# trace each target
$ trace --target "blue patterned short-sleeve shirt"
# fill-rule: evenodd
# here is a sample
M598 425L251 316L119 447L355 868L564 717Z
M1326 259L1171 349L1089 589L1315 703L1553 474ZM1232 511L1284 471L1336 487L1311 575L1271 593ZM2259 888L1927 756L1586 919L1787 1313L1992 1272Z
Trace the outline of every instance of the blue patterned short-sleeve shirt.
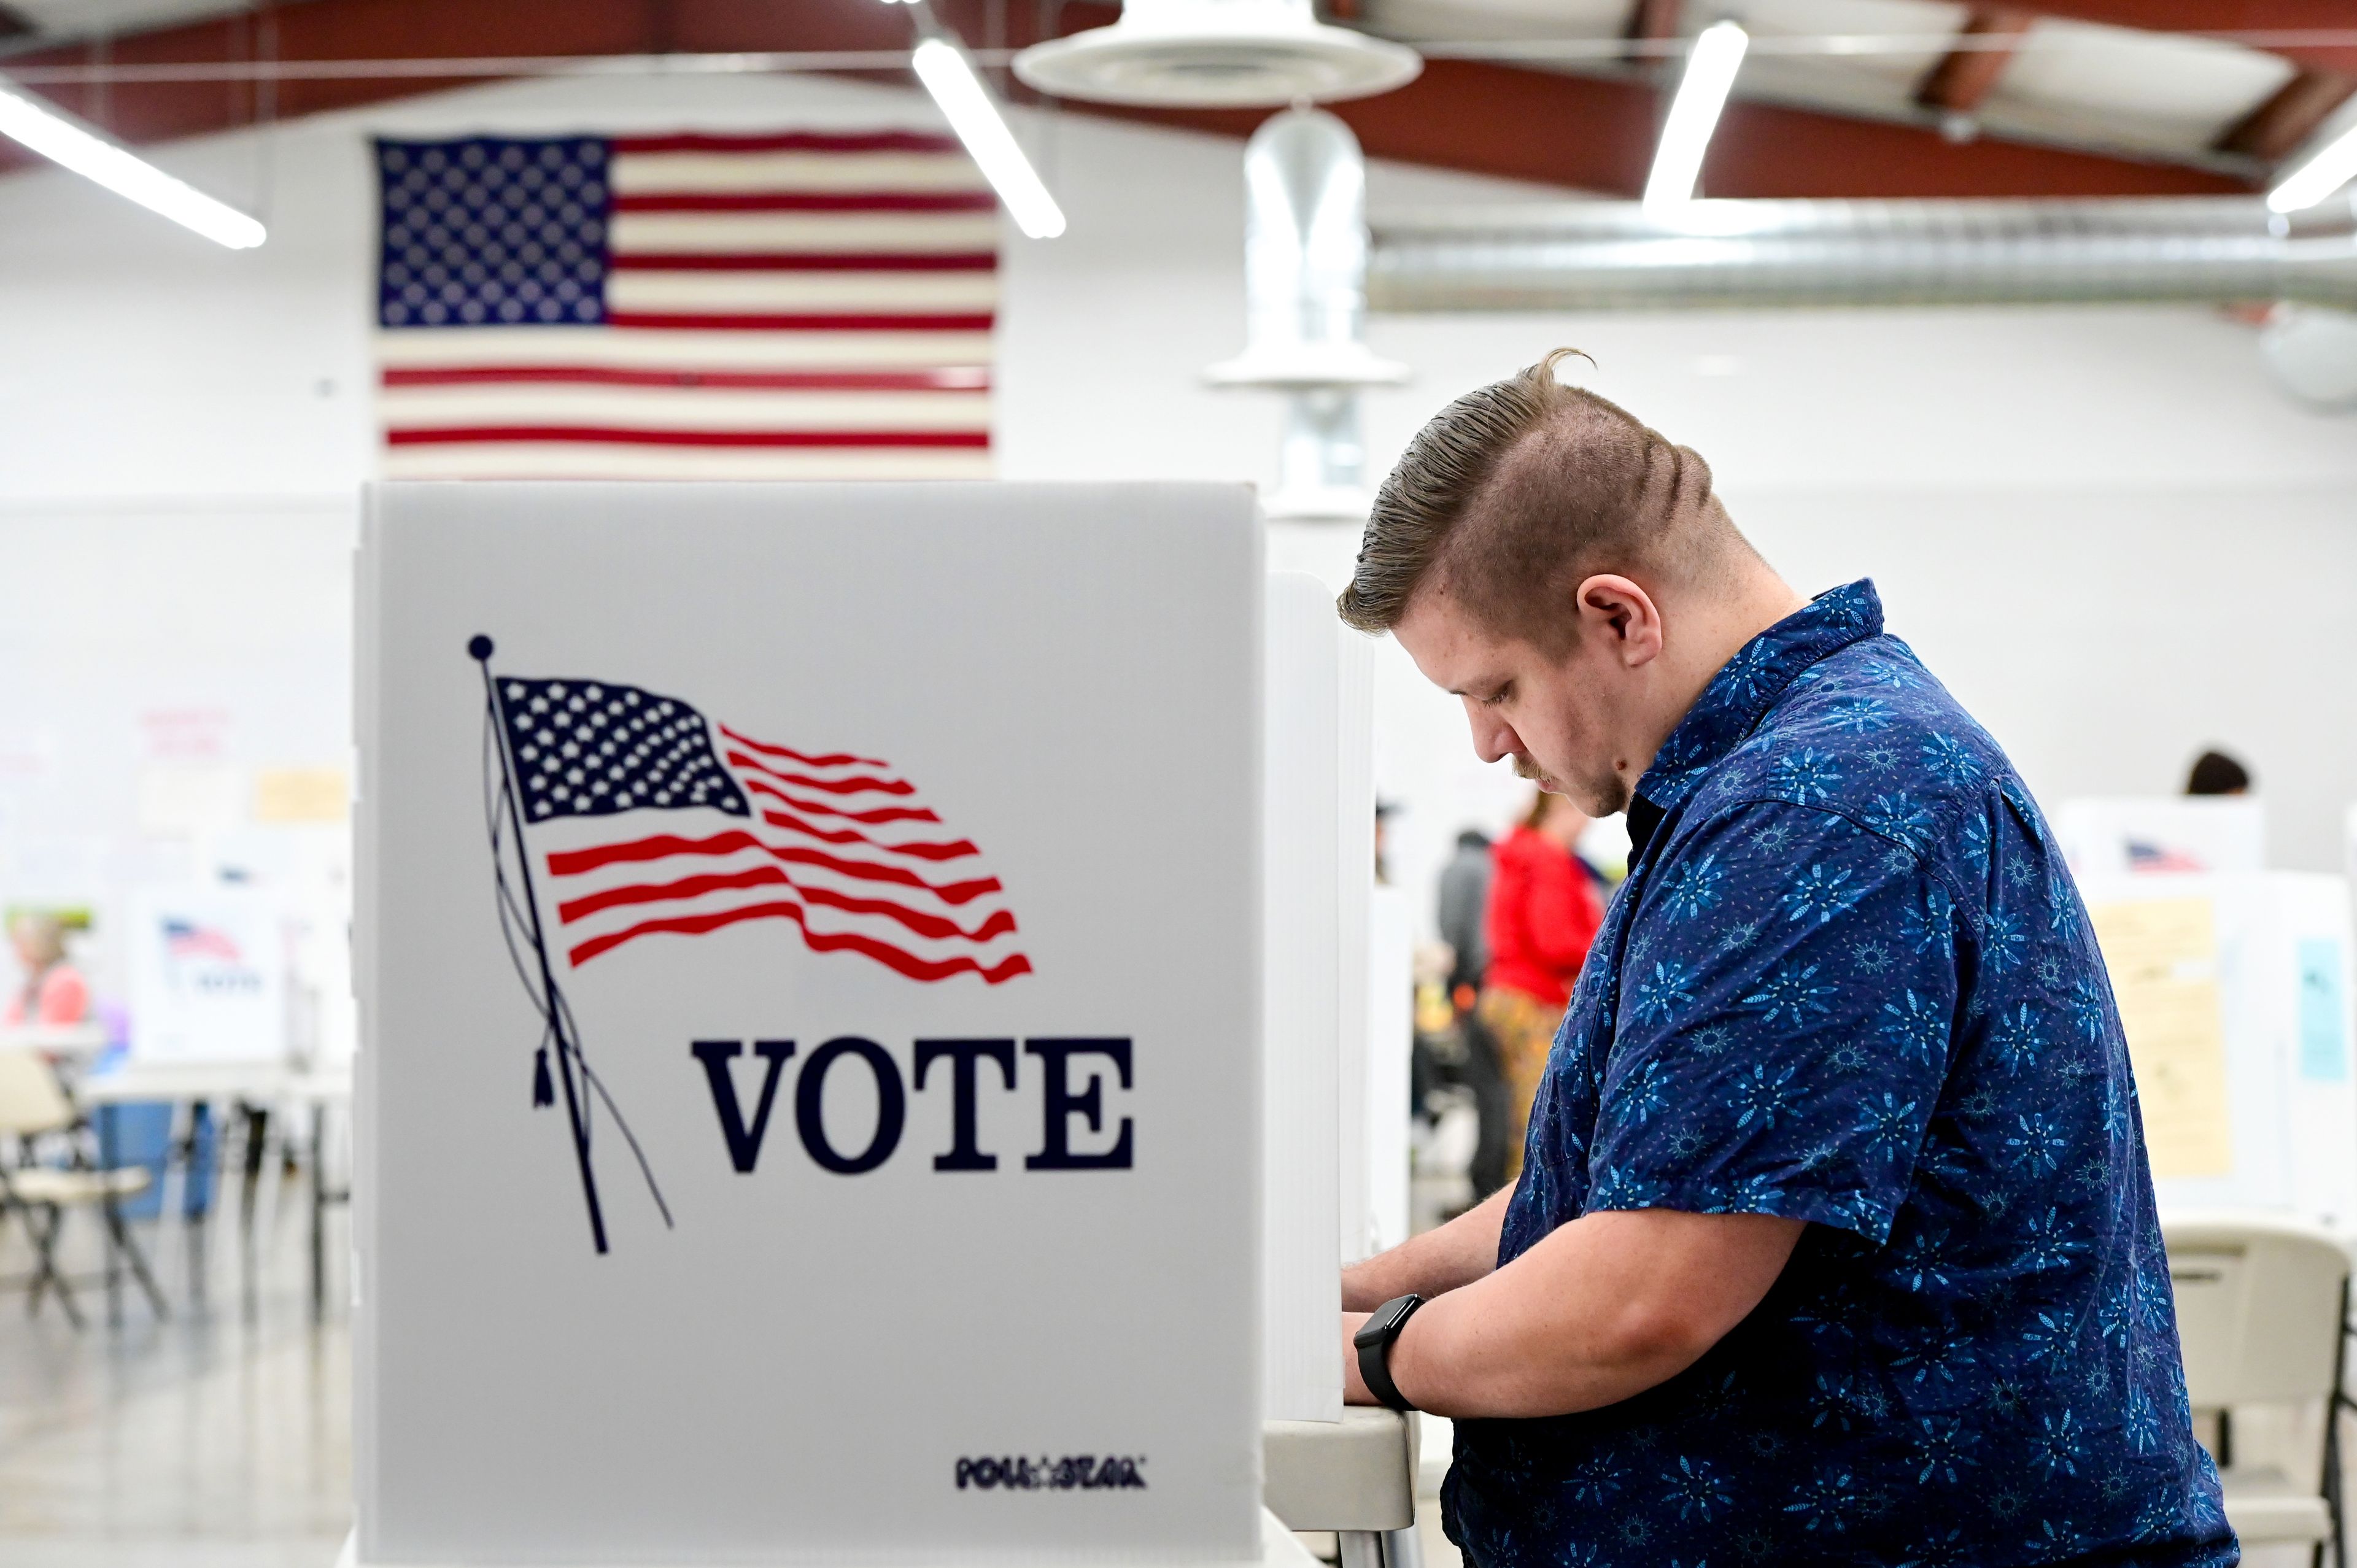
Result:
M1482 1568L1732 1568L1742 1563L2211 1565L2238 1561L2212 1463L2192 1437L2169 1280L2124 1036L2084 907L2035 805L1999 748L1883 625L1870 583L1833 590L1754 639L1717 673L1641 781L1630 818L1637 851L1575 990L1532 1115L1523 1172L1503 1222L1501 1266L1586 1212L1651 1208L1783 1216L1810 1222L1782 1274L1758 1308L1687 1371L1613 1406L1555 1419L1463 1421L1444 1504L1450 1534Z

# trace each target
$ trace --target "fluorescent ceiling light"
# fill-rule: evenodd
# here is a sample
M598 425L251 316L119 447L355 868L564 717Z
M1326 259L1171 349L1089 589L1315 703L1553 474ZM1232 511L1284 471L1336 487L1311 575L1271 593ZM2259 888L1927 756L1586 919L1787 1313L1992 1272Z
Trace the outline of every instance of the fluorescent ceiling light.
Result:
M2352 125L2311 155L2275 186L2266 198L2268 209L2278 213L2288 213L2317 205L2357 175L2357 125Z
M1692 45L1678 89L1663 125L1642 201L1649 213L1658 217L1673 216L1690 202L1706 152L1749 44L1748 33L1733 21L1722 20L1703 30Z
M916 72L1023 232L1033 239L1054 238L1066 231L1066 218L1029 163L1004 119L961 49L942 37L932 35L917 43L911 63Z
M28 97L0 87L0 134L118 194L231 249L259 247L267 236L263 223L176 178L98 134Z

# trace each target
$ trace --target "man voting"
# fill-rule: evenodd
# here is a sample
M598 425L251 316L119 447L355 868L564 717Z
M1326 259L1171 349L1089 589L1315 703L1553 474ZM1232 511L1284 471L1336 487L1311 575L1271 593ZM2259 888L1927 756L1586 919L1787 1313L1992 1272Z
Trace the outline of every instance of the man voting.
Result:
M1556 357L1451 403L1415 437L1378 496L1340 615L1357 628L1391 632L1432 682L1463 699L1475 748L1597 814L1627 811L1632 860L1555 1036L1518 1184L1445 1226L1345 1272L1343 1343L1348 1396L1457 1418L1444 1520L1472 1563L2227 1564L2240 1559L2211 1461L2192 1437L2169 1278L2126 1043L2085 908L2039 810L2002 750L1894 636L1867 580L1803 601L1752 550L1713 494L1708 467L1606 400L1556 381Z

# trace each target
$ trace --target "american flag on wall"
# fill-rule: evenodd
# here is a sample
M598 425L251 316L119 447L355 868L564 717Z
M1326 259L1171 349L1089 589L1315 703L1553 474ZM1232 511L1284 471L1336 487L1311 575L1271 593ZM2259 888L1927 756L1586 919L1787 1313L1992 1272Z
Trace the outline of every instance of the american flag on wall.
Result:
M888 478L988 477L990 469L990 349L996 293L997 209L986 182L952 137L888 132L379 141L375 145L382 199L377 317L383 473L393 478Z

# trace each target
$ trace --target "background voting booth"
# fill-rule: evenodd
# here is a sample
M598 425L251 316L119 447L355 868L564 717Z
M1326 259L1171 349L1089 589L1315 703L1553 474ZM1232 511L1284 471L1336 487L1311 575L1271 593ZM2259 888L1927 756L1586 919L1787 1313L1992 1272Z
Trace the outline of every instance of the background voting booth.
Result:
M2349 880L2336 875L2265 871L2266 813L2255 799L2074 800L2055 812L2055 828L2088 904L2129 1044L2157 1194L2164 1211L2233 1208L2272 1209L2315 1221L2344 1235L2357 1233L2357 1075L2352 1075L2352 912Z
M260 889L226 886L145 889L134 901L130 925L135 1058L144 1066L279 1061L287 1055L286 935L280 900Z
M360 1563L745 1561L974 1555L1234 1562L1298 1552L1260 1512L1261 1414L1339 1416L1336 1266L1371 1233L1365 1087L1376 946L1357 887L1371 873L1364 652L1299 582L1264 586L1258 523L1241 487L940 485L390 487L373 496L361 561L358 1557ZM1263 1141L1262 1095L1294 1109L1302 1146ZM1297 706L1263 715L1264 662L1305 675L1275 685ZM1262 872L1262 817L1299 861Z
M2357 1080L2351 1072L2351 915L2348 883L2340 876L2292 873L2086 876L2081 880L2127 1036L2158 1197L2164 1209L2232 1206L2290 1211L2345 1233L2357 1230Z

